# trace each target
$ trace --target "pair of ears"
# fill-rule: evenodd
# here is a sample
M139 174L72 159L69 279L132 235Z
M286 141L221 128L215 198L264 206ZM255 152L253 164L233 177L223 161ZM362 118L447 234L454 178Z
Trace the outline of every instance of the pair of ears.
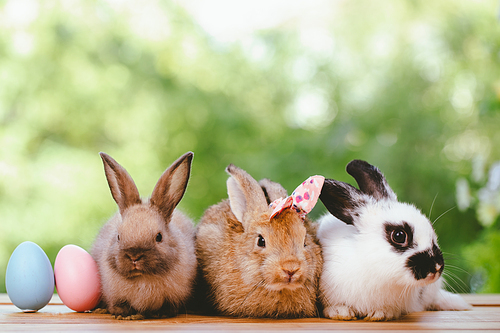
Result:
M191 165L193 156L193 152L188 152L175 161L161 176L154 188L150 200L150 204L156 206L163 217L165 221L169 221L171 214L184 195L190 175ZM113 197L119 208L121 214L130 206L143 203L142 202L139 192L133 180L127 171L110 156L101 152L100 155L103 161L106 177Z
M351 185L343 182L330 179L326 179L320 196L320 199L331 214L347 224L354 224L353 217L357 209L366 203L367 195L377 200L384 200L382 199L397 201L397 196L389 186L384 176L378 168L362 160L353 160L347 165L346 170L356 181L359 187L359 190Z

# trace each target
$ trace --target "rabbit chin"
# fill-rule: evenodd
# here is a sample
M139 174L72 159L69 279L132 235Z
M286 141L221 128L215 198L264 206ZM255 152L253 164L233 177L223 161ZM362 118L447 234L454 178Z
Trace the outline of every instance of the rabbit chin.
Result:
M396 290L399 288L408 290L417 289L433 284L439 281L441 274L440 272L428 273L426 277L421 279L417 279L411 272L408 272L403 279L395 281L393 280L386 280L385 285Z
M144 275L144 272L140 270L136 269L135 269L128 271L126 275L126 278L131 279L137 278Z
M434 273L428 273L428 274L425 278L418 280L414 280L416 286L425 286L434 283L439 280L439 279L441 276L442 275L438 272Z

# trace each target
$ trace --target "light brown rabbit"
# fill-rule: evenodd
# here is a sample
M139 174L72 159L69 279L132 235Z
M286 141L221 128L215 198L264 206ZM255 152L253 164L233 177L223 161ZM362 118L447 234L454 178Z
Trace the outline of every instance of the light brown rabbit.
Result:
M98 264L103 294L102 304L110 313L118 317L159 317L175 315L191 294L196 271L196 258L194 246L195 229L192 221L175 208L183 196L188 182L193 154L188 152L175 161L162 175L156 185L149 200L141 200L136 185L126 170L107 154L100 153L104 166L106 177L113 197L120 210L104 225L96 239L92 249L92 255Z
M286 209L271 219L273 209L269 207L269 203L282 196L286 196L286 190L276 183L266 180L261 180L261 185L243 170L233 165L229 165L226 170L230 175L227 184L229 199L209 208L202 217L197 232L196 248L201 270L210 290L210 297L216 309L222 314L247 317L305 317L318 315L316 304L318 292L318 284L322 262L321 251L313 233L308 230L310 222L294 210Z

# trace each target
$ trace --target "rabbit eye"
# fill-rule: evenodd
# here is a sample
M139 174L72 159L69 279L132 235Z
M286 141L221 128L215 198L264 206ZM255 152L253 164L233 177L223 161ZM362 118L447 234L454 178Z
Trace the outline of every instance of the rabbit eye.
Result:
M121 236L117 235L117 240L120 241L120 237Z
M404 252L410 248L416 247L413 241L414 228L408 223L402 220L402 224L395 224L388 222L385 223L385 235L386 239L392 246L394 251L400 253Z
M159 232L156 236L156 242L161 242L162 240L162 234L160 233Z
M391 234L391 240L395 243L400 244L402 245L406 243L407 239L407 235L405 231L400 229L398 230L393 230Z
M263 235L259 235L258 237L257 244L260 247L264 247L266 246L265 241L265 239L261 236Z

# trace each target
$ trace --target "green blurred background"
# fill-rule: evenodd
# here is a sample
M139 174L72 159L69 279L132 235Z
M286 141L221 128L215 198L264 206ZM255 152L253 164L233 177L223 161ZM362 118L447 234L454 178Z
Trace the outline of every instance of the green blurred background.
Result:
M447 263L446 276L450 289L460 292L500 292L500 167L496 163L500 158L500 34L498 1L465 1L449 0L423 1L193 1L59 1L12 0L0 2L0 292L6 292L3 281L8 260L15 246L28 239L44 248L52 263L62 245L75 244L89 250L100 227L116 210L105 179L99 151L107 152L129 171L143 196L149 195L163 170L189 149L195 153L190 183L180 207L197 222L206 208L226 197L224 167L233 162L258 179L266 177L281 183L290 191L313 173L355 184L344 168L351 159L365 159L382 170L401 201L415 203L434 222ZM315 219L326 211L320 203L311 214Z

